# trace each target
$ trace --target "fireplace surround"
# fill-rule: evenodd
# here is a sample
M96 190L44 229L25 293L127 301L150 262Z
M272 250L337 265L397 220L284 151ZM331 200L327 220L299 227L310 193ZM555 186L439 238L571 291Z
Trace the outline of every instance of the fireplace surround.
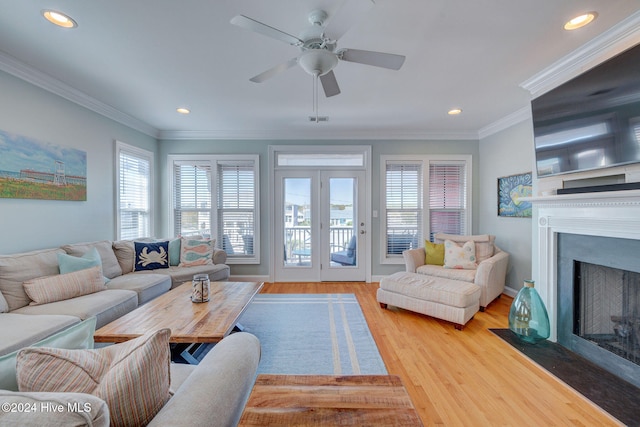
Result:
M574 306L582 304L585 290L579 291L574 290L574 278L585 275L624 276L634 284L640 269L640 190L558 195L531 198L537 213L537 251L534 255L534 271L537 288L548 310L551 328L550 340L557 342L637 386L640 386L640 366L633 361L599 345L592 339L593 331L584 333L585 320L578 317ZM636 321L620 311L601 314L608 317L603 323L608 322L609 333L623 335L629 332L628 325ZM635 357L636 346L640 352L640 336L637 341L630 341L631 358ZM597 285L604 289L610 285ZM619 320L616 331L615 320ZM620 300L629 298L617 296Z

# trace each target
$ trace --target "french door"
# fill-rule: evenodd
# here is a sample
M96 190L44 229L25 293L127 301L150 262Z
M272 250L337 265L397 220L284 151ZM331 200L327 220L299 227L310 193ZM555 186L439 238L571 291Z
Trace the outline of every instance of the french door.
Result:
M365 224L365 172L360 170L355 171L343 170L281 170L275 172L275 216L276 220L275 233L275 280L284 282L297 281L365 281L366 271L367 224Z

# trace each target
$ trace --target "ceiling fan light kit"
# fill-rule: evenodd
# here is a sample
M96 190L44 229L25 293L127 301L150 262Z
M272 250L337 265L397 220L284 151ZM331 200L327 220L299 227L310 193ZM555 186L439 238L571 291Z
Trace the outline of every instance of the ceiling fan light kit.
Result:
M401 55L355 49L337 49L337 41L363 13L367 11L374 3L370 0L346 0L338 11L325 26L328 15L324 10L312 10L307 17L312 26L304 31L299 38L295 36L243 15L239 15L231 19L231 24L282 41L299 48L301 52L299 56L252 77L250 81L257 83L261 83L287 70L297 64L307 73L314 77L314 109L316 113L316 118L315 122L319 122L317 114L317 80L319 79L327 97L338 95L340 90L333 70L340 61L352 62L395 70L399 70L404 63L405 57Z

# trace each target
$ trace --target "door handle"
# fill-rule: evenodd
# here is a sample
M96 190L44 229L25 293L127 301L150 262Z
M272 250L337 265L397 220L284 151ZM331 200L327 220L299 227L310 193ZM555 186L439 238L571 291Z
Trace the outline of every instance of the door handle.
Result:
M364 230L360 230L360 234L364 234L367 232Z

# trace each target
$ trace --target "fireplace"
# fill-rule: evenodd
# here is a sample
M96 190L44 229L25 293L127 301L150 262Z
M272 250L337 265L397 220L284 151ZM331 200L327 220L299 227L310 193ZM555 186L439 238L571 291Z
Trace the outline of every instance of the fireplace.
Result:
M638 294L640 285L640 190L573 194L538 197L532 199L538 214L537 235L533 269L536 286L547 308L551 326L551 340L555 341L635 385L640 387L640 298Z
M640 313L639 309L640 293L640 241L617 238L559 233L557 237L558 327L557 342L622 378L640 387Z

